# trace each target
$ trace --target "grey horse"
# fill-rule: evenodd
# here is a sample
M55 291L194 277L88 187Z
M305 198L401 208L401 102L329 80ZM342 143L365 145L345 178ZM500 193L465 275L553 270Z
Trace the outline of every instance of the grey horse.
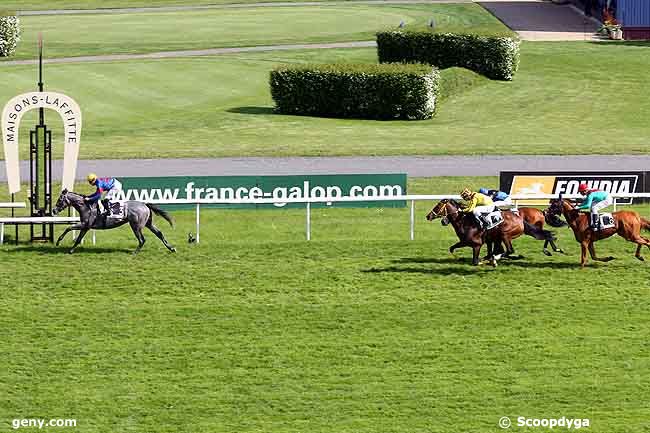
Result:
M174 223L173 218L165 211L153 205L135 201L129 201L125 202L126 209L122 218L110 218L99 213L98 204L90 204L84 200L85 196L64 189L61 193L53 211L54 216L71 205L78 213L80 218L80 223L68 227L59 237L56 243L57 247L69 231L76 230L80 232L68 253L72 254L90 229L105 230L116 228L121 226L128 222L139 244L133 254L137 254L142 248L145 242L142 230L145 226L156 235L171 252L176 252L175 248L167 242L163 234L153 223L153 214L160 215L173 227Z

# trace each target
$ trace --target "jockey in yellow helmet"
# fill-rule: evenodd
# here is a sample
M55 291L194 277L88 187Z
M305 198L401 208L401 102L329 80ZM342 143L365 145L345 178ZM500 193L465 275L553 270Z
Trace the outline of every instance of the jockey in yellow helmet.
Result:
M473 192L466 187L460 194L463 199L466 203L462 205L459 210L466 213L472 212L481 229L483 227L483 221L481 217L482 214L488 214L494 210L494 205L491 198L483 194L477 192Z

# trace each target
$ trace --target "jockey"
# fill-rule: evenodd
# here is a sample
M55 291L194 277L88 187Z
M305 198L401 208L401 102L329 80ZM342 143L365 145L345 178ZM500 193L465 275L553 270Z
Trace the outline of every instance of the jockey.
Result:
M479 228L483 228L484 224L480 214L486 214L492 212L495 208L492 200L490 197L479 192L473 192L466 188L459 195L467 202L465 205L461 206L459 210L467 213L472 212L479 225Z
M84 201L91 203L97 202L101 200L106 216L110 215L111 211L109 201L118 198L118 194L122 192L122 185L116 178L98 178L96 174L90 173L87 177L88 183L96 187L96 191L91 195L86 197Z
M611 196L608 192L589 188L588 185L583 183L579 185L578 191L581 195L586 196L585 200L575 209L582 210L590 209L591 214L590 227L594 229L599 229L599 211L609 206L614 202Z
M503 208L509 210L513 209L513 204L511 199L508 194L502 191L498 190L489 190L486 188L480 188L478 192L489 197L493 200L495 207L499 209Z

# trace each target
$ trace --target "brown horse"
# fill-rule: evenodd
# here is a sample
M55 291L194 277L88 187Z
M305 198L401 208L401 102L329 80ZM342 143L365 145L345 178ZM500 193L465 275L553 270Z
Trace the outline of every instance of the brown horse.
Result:
M532 236L539 240L553 239L553 234L545 230L541 230L525 222L521 216L509 211L502 212L504 220L500 225L487 231L477 226L473 215L459 212L459 205L455 200L443 199L426 216L427 220L431 221L441 217L443 225L451 224L456 232L459 241L448 249L452 255L456 248L469 247L473 249L473 265L479 265L480 250L483 244L487 244L488 256L491 260L494 267L502 251L501 243L506 245L506 254L511 254L515 251L512 245L512 240L524 234Z
M531 207L521 207L517 209L519 213L526 222L539 229L543 230L545 222L555 228L566 226L565 222L561 220L559 216L549 214L548 209L543 211L539 209ZM552 256L551 252L547 248L549 244L550 244L554 252L565 254L565 253L562 249L557 247L553 239L545 240L543 248L543 253L547 256Z
M600 258L596 256L594 245L596 241L610 237L617 234L626 240L637 244L637 248L635 254L636 258L642 261L645 259L640 255L641 248L645 245L650 249L650 240L640 235L641 229L650 230L650 221L641 217L636 211L619 211L612 214L615 221L615 227L594 232L590 226L589 215L576 209L572 203L561 198L552 200L548 210L550 214L557 215L564 215L568 224L573 231L576 239L581 245L581 267L585 267L587 250L594 261L601 261L605 262L615 259L612 257Z

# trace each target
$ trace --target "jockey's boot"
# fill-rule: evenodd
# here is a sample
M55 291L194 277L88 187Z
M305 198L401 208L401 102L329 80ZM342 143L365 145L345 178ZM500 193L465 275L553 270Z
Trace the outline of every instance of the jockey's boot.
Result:
M482 218L478 215L475 214L474 216L477 224L480 230L481 228L481 231L484 227L484 224Z
M598 231L600 228L600 221L599 214L595 213L592 213L591 216L591 225L590 223L591 228L595 231Z
M104 199L102 200L102 204L104 207L104 215L108 217L111 213L111 209L110 207L109 200L108 199Z

